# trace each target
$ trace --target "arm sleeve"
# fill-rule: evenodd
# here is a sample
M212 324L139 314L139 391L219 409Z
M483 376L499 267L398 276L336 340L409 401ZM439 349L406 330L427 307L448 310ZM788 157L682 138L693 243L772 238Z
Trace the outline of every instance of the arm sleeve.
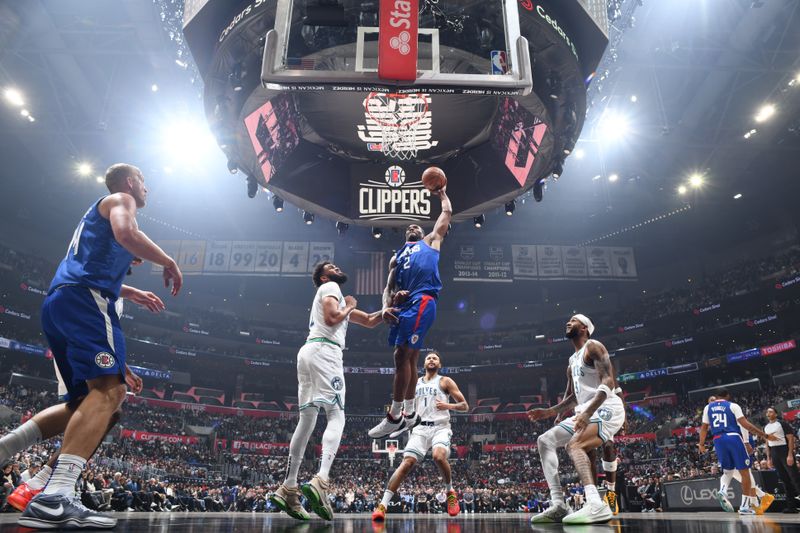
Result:
M730 408L736 420L738 421L739 419L744 417L743 411L739 405L735 403L730 403Z
M321 303L326 297L330 296L336 298L337 301L341 301L342 297L341 290L338 284L334 282L327 282L320 287L318 291L318 298Z
M708 405L707 404L704 408L702 416L702 423L707 424L709 424L708 407Z

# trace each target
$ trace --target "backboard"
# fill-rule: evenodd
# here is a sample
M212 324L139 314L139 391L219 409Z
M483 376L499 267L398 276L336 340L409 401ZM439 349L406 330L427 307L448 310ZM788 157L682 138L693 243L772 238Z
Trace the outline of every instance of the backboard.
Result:
M278 0L274 29L267 34L262 67L262 82L268 89L301 90L303 86L319 90L385 91L415 93L424 89L427 93L528 94L532 86L530 58L527 40L521 36L517 0Z

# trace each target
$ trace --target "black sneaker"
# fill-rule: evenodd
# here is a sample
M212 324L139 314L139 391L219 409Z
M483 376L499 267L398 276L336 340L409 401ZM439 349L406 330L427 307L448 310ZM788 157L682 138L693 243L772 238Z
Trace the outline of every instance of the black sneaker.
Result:
M417 414L413 413L410 415L403 417L403 422L400 428L389 435L389 438L394 439L398 437L406 431L410 432L421 423L421 417Z
M34 497L23 512L18 522L20 526L38 529L46 529L69 528L75 529L92 528L107 529L115 527L117 520L109 516L90 510L83 505L77 495L63 495L59 494L47 495L42 493Z

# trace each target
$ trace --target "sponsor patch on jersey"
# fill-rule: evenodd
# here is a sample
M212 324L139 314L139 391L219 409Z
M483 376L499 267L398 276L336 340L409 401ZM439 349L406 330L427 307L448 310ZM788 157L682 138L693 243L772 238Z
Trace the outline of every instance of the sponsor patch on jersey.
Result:
M337 391L343 390L342 389L344 385L343 379L338 376L332 378L331 383L332 388Z
M113 355L107 352L99 352L95 357L95 362L98 367L106 369L111 368L115 365L115 359Z

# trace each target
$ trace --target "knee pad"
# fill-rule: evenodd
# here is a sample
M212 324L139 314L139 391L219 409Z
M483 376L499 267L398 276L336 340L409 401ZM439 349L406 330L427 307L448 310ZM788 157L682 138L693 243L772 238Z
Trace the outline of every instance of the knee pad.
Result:
M616 461L607 461L603 460L602 463L604 473L605 472L613 472L617 471L617 466L618 466Z

